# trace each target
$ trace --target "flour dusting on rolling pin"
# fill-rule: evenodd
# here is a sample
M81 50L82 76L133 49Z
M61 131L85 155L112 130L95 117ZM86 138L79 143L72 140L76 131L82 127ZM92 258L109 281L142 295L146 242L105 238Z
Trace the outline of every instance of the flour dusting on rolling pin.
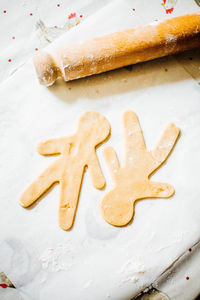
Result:
M34 58L34 63L40 83L49 86L53 84L57 78L61 77L66 81L68 81L111 70L125 66L165 56L179 52L195 48L200 47L200 12L194 14L186 15L170 19L160 22L154 22L143 26L139 26L135 28L114 33L86 41L80 44L76 44L68 46L63 45L56 47L53 53L49 53L41 50Z

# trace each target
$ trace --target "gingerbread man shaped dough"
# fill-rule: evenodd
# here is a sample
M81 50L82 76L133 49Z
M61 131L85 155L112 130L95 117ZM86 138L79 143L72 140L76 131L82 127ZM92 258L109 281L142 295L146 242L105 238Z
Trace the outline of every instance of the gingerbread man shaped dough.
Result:
M103 142L110 135L110 126L106 118L97 112L91 111L84 113L80 119L77 132L72 136L48 140L39 144L38 150L40 154L47 155L60 154L58 158L25 190L21 197L20 202L23 207L27 207L34 203L38 198L56 182L59 182L61 191L60 194L59 217L59 224L62 229L67 230L71 228L73 224L78 203L79 195L83 177L85 167L87 166L92 180L93 186L99 189L103 188L105 184L105 181L101 171L95 150L96 146Z
M134 213L134 205L135 201L147 198L168 198L174 194L174 190L172 186L166 183L162 183L150 181L149 177L168 157L178 137L180 130L172 123L168 125L155 149L151 151L147 151L141 129L136 114L130 110L124 113L124 126L126 145L126 155L125 164L121 168L114 149L110 147L105 148L104 154L115 183L114 189L107 193L102 200L101 206L104 219L109 223L116 226L123 226L129 223L133 217Z

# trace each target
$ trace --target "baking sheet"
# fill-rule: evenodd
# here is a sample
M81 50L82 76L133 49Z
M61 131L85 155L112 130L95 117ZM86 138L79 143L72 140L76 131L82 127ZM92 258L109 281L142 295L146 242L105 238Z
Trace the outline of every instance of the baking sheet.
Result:
M29 62L8 80L2 84L0 89L1 97L0 107L1 111L1 173L2 191L0 226L4 229L1 234L0 263L11 280L19 290L25 299L79 299L128 299L136 295L153 281L170 263L199 238L198 166L199 162L198 151L199 121L199 87L173 58L166 58L135 66L131 69L123 69L65 84L60 81L54 86L48 89L39 85L31 62ZM107 117L112 127L112 135L107 144L114 146L121 161L123 154L122 120L122 112L128 109L133 110L138 114L148 148L152 148L168 123L172 121L182 129L182 135L166 165L153 176L155 180L165 181L174 185L177 194L170 199L140 201L136 206L136 212L133 223L124 228L115 228L107 224L101 217L99 207L101 198L112 185L109 173L102 157L102 146L98 152L107 185L106 190L102 192L94 189L86 172L83 185L74 227L71 232L63 232L57 225L57 213L59 194L59 186L54 187L33 209L25 210L19 206L18 199L21 192L54 158L41 157L35 150L36 143L47 138L69 135L74 131L80 114L89 109L99 111ZM143 19L133 15L132 7L119 1L113 3L68 33L69 43L101 34L131 27L147 21L153 21L153 15ZM166 16L161 5L161 19ZM135 1L135 6L139 8L140 1ZM152 10L158 17L158 12ZM179 13L183 10L181 5Z

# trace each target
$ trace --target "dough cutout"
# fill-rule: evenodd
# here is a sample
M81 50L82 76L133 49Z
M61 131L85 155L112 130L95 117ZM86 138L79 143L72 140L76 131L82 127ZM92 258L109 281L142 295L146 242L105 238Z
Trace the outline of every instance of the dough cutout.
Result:
M168 157L174 146L179 135L180 131L174 124L170 123L165 130L155 149L151 151L147 151L142 132L138 119L135 113L131 111L126 111L123 118L126 149L125 165L121 167L118 160L116 153L112 147L106 147L104 150L104 156L111 172L115 185L114 189L107 193L102 200L101 207L103 216L106 221L112 225L117 226L123 226L128 224L132 219L134 215L134 205L137 200L141 200L147 198L166 198L171 197L174 193L174 188L170 185L166 183L153 182L149 178L152 173L161 166L161 165Z
M103 189L105 182L99 163L96 153L96 146L106 140L110 133L110 125L106 118L99 113L92 111L88 111L81 116L79 123L77 132L72 136L53 139L48 140L39 144L38 148L38 152L43 155L51 155L60 154L60 156L25 190L21 197L20 202L23 207L27 207L31 205L56 182L60 182L59 224L60 227L65 230L69 230L73 224L75 216L85 167L88 167L93 186L99 189Z

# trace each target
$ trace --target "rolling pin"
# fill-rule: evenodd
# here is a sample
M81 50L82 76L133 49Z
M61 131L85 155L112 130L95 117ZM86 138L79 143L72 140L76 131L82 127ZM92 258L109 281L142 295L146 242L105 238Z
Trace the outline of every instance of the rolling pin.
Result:
M200 47L200 13L190 14L170 19L160 22L154 22L143 26L139 26L131 29L113 33L108 35L88 40L80 44L69 45L69 46L62 45L56 48L52 54L41 50L34 58L34 64L40 83L49 86L53 84L58 77L62 77L65 81L69 81L91 75L100 73L133 64L150 60L195 48Z

